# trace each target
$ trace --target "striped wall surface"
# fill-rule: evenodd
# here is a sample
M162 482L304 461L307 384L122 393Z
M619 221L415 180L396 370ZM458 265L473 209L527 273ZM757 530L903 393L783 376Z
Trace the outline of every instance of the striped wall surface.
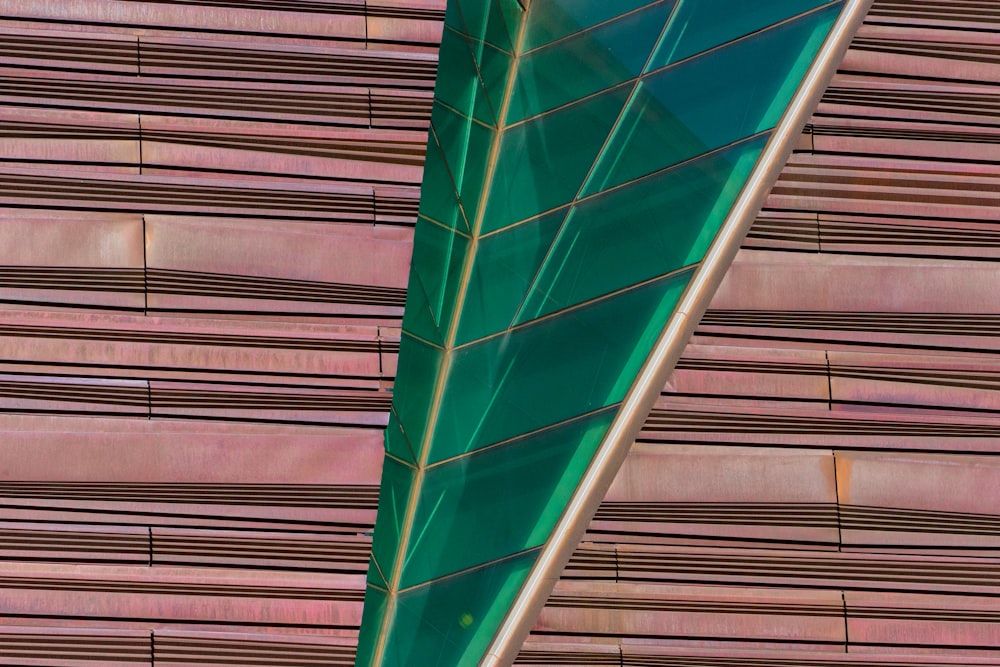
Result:
M256 1L0 0L0 536L0 665L351 665L353 659L381 467L381 431L389 405L444 2L437 0ZM997 440L998 224L998 7L986 0L878 0L629 459L521 654L519 665L889 666L1000 665L1000 464L993 460Z
M378 495L384 426L390 401L444 4L441 0L326 0L264 1L0 0L0 665L96 666L183 665L353 665Z
M704 319L521 655L521 665L693 665L714 667L1000 665L1000 359L997 341L1000 281L1000 88L1000 5L960 0L877 0Z

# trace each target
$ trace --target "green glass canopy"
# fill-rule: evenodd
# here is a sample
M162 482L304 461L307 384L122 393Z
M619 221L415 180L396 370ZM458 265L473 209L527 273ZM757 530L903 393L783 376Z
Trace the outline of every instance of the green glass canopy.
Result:
M687 287L749 178L845 3L816 0L533 0L448 0L392 412L385 438L386 454L357 665L451 667L479 664Z

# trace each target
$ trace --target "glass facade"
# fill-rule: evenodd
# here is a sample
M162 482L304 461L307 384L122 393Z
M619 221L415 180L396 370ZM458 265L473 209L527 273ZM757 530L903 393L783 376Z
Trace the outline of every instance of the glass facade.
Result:
M538 0L525 9L515 0L450 0L447 14L405 316L392 417L386 436L386 457L357 665L449 667L478 664L703 257L731 209L842 8L842 2L709 0Z

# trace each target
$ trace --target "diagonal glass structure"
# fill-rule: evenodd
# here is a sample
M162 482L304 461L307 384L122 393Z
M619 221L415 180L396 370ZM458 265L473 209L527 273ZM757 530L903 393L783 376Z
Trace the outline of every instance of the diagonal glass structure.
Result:
M450 0L446 17L390 424L357 665L480 665L614 423L700 264L732 211L847 1L817 0L537 0L526 8L516 0Z

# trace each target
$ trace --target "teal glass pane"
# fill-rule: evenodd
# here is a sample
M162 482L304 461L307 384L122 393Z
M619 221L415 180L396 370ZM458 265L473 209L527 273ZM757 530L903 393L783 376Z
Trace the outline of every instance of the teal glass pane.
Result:
M362 626L367 631L360 633L355 664L360 666L373 664L375 646L379 638L377 630L383 622L389 622L385 616L387 609L387 597L385 593L368 585L365 592L364 604L362 616Z
M434 391L433 383L442 367L442 351L407 334L404 329L400 339L400 347L393 403L393 408L402 430L411 446L417 451L426 433L428 414ZM410 386L423 388L420 390L399 390Z
M431 196L421 197L419 214L453 229L458 229L468 233L469 227L459 203L456 186L434 132L429 132L422 182L422 192L435 193Z
M448 3L445 24L477 40L484 41L506 51L511 51L524 13L516 0L458 0Z
M544 0L533 3L525 30L523 50L526 51L609 20L650 3L650 0L610 0L606 1L582 0Z
M390 458L385 456L383 466L378 505L378 510L373 537L372 556L379 564L385 577L390 578L399 555L398 549L406 514L406 508L413 482L414 470Z
M617 88L506 129L503 133L489 200L482 228L483 233L502 228L517 221L529 218L569 202L575 197L631 91L629 83Z
M379 566L375 562L374 557L370 557L368 571L366 576L366 580L369 585L375 586L383 590L388 590L388 584L387 584Z
M408 279L408 283L403 321L403 327L413 335L439 346L443 346L444 335L437 320L438 314L430 307L430 299L420 277L411 265Z
M467 38L447 27L443 30L440 51L440 61L441 75L437 79L434 96L437 100L467 116L475 118L487 124L495 124L495 111L491 104L479 72L473 46ZM480 42L479 49L484 50L493 47L484 47Z
M464 306L455 344L463 344L502 331L510 326L518 309L566 215L566 208L480 239L475 262L469 281L469 293Z
M508 124L601 91L638 76L642 71L673 7L672 2L662 2L534 51L522 57L519 62L509 110L506 120ZM596 52L602 55L598 60L593 57Z
M613 408L433 467L426 471L413 521L416 526L405 557L400 585L404 588L540 546L545 542L603 438L616 412Z
M416 452L403 431L395 412L391 410L388 424L384 433L384 443L386 452L399 459L415 465L417 460Z
M752 33L771 25L826 4L830 4L830 0L770 0L748 3L744 0L680 0L672 20L651 64L652 70Z
M428 461L432 463L455 456L575 417L621 401L688 281L688 273L662 279L463 348L454 353Z
M411 262L411 271L419 280L419 284L427 301L427 307L442 335L447 330L453 315L464 265L469 249L469 238L423 219L418 218L414 238L414 247ZM440 341L429 337L429 332L420 331L416 327L420 320L404 312L403 329L417 336L435 343Z
M400 593L393 618L384 660L381 664L385 667L452 667L478 664L538 555L537 550Z
M771 135L763 135L604 193L574 205L516 320L519 324L570 306L665 274L701 260L744 185Z
M476 218L486 174L486 168L495 134L495 130L484 126L435 102L431 117L432 128L439 141L440 149L454 182L467 220L472 221ZM431 190L426 182L421 191L421 210L427 207L431 210L446 209L454 204L448 195ZM436 214L427 213L427 217L438 220L438 215L448 216L447 212Z
M816 12L666 69L644 79L585 189L586 194L592 194L774 127L779 121L836 17L839 7Z

